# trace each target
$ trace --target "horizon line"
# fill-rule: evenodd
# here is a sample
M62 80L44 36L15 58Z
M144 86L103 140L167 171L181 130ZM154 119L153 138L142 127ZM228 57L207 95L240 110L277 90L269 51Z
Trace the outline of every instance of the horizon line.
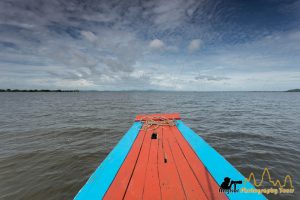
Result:
M136 89L120 90L106 90L82 89L84 90L76 89L0 89L0 92L283 92L296 91L300 91L300 89L279 90L164 90L148 89L140 90Z

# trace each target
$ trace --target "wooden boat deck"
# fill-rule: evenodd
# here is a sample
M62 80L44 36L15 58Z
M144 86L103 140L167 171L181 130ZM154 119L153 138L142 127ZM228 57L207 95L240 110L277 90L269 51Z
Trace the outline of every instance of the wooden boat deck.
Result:
M132 148L109 189L104 197L104 199L180 199L228 199L224 193L219 193L219 186L205 168L193 150L178 130L176 126L163 126L151 131L155 127L150 127L148 131L141 131L132 147ZM157 133L157 139L150 139L153 133Z
M226 176L230 176L234 180L245 180L244 176L240 173L226 160L199 136L181 122L179 114L174 114L162 114L140 115L137 116L133 125L107 157L91 176L85 185L77 194L74 199L79 200L92 200L96 199L115 200L121 199L132 200L148 199L151 200L175 200L183 199L198 200L213 199L217 200L228 199L266 199L263 195L256 193L239 193L219 192L220 186ZM242 186L249 189L256 189L251 183L247 182Z

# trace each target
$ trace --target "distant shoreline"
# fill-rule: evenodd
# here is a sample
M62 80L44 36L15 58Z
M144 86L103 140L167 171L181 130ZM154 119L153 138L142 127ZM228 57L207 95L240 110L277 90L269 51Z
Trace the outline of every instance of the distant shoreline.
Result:
M300 89L290 89L292 90L288 90L285 92L300 92Z
M0 89L0 92L79 92L79 90L63 90L57 89L59 90L54 90L40 89L42 90L34 89L25 90L19 89Z
M63 90L59 89L55 90L43 89L0 89L0 92L300 92L300 89L294 89L283 91L185 91L167 90L102 90Z

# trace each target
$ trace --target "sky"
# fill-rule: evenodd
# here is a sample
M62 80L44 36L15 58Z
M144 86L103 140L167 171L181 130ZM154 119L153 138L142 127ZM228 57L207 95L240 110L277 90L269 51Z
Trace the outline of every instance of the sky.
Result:
M188 91L241 91L286 90L300 87L300 0L155 0L151 1L135 0L112 0L108 1L94 0L0 0L0 88L25 89L69 89L92 90L165 90Z

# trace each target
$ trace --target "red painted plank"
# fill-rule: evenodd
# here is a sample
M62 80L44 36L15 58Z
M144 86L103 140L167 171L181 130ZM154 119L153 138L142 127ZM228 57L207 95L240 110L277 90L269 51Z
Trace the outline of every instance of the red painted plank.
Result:
M151 143L151 132L147 131L145 135L145 137L143 145L139 156L137 162L136 166L133 172L132 177L128 186L124 199L132 200L133 199L142 199L143 195L143 191L144 187L147 168L148 164L150 147Z
M135 121L139 121L149 119L155 119L153 120L160 118L162 119L177 120L181 119L179 113L167 113L163 114L152 114L138 115L136 116Z
M186 199L186 198L182 185L178 172L177 172L175 163L173 158L171 155L171 150L167 142L166 137L166 133L162 130L165 130L161 127L158 131L159 137L158 136L159 145L158 164L160 183L162 198L162 199L166 200L170 199L175 200L179 200Z
M175 138L179 145L180 149L183 153L189 164L198 181L201 185L202 190L203 190L208 198L208 199L217 200L223 200L228 199L224 193L220 193L219 190L219 186L211 175L207 170L203 164L199 159L193 150L177 128L178 127L171 127L173 133Z
M188 163L179 147L179 146L176 140L175 140L173 128L172 130L171 127L165 127L166 136L166 140L167 140L169 145L172 150L172 155L175 161L175 164L177 168L180 177L182 181L182 183L187 199L194 199L192 200L200 199L204 200L208 198L202 189L201 186L197 180Z
M109 200L110 199L122 199L124 196L127 188L137 160L142 146L144 141L145 131L140 131L132 147L123 164L119 170L113 182L106 193L103 199Z
M143 199L146 200L157 200L161 199L161 191L159 182L158 161L158 139L151 139L151 134L149 135L145 138L151 140L150 151L146 175L143 195Z

